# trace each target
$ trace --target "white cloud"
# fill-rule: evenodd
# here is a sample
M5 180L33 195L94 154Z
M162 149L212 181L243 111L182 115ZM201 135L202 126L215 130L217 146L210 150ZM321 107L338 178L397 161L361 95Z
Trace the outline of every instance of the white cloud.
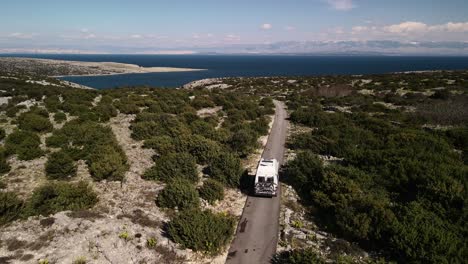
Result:
M79 32L84 33L88 33L89 31L90 30L86 28L83 28L79 30L81 31Z
M356 27L352 27L352 34L356 34L361 32L365 32L369 30L369 28L365 26L354 26Z
M406 35L416 33L422 34L435 33L463 33L468 32L468 22L462 22L456 23L450 22L443 24L430 25L420 22L406 21L408 22L403 22L399 24L392 25L384 27L383 30L386 32L398 34L402 35Z
M399 24L387 26L382 29L385 31L391 33L401 34L422 33L427 32L429 28L427 24L420 22L407 21Z
M367 25L363 26L361 25L352 27L350 32L351 36L358 37L358 36L362 39L383 39L406 40L415 39L433 41L458 41L462 40L464 41L468 40L468 28L468 22L450 22L442 24L438 24L432 25L416 21L407 21L397 24L378 26Z
M227 34L224 39L226 41L231 42L240 41L241 37L240 39L240 36L233 34Z
M16 33L12 33L8 36L11 38L22 39L30 39L35 38L33 37L39 35L35 33L28 33L14 32Z
M293 26L287 26L283 28L287 31L294 31L296 28Z
M91 34L84 35L82 38L85 39L95 39L96 37L96 35L91 33Z
M268 23L263 24L261 25L261 29L266 30L272 29L272 25Z
M449 22L444 25L443 24L443 28L447 31L452 32L468 32L468 22L462 23L457 23Z
M129 37L132 39L141 39L144 37L142 35L138 34L134 34Z
M326 0L327 3L334 9L344 11L350 10L354 8L355 8L355 6L352 0Z

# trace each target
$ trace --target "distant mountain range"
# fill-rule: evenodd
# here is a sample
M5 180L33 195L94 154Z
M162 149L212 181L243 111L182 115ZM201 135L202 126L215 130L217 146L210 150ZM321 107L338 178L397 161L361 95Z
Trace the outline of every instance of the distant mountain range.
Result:
M164 47L140 47L118 46L96 46L91 48L85 49L73 46L65 47L58 47L14 48L4 49L0 48L0 53L80 53L84 54L97 53L136 54L263 54L308 55L395 55L437 55L468 56L468 42L431 42L427 41L415 42L406 42L387 40L373 40L371 41L289 41L264 44L242 44L219 46L186 46L170 48Z
M388 41L309 41L305 42L289 41L287 42L279 42L268 44L240 45L234 45L222 47L202 48L195 49L196 52L203 53L242 54L294 54L339 55L468 55L468 42L410 42Z

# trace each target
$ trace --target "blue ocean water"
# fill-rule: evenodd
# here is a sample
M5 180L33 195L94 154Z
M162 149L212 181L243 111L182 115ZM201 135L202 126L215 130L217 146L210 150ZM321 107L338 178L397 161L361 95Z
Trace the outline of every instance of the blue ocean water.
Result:
M17 56L66 60L89 61L95 62L106 61L135 64L146 67L177 67L207 69L206 71L192 72L182 72L135 74L106 76L80 77L64 77L65 80L100 89L129 86L178 87L192 81L205 78L222 77L278 76L306 76L350 74L372 74L407 71L438 70L453 70L468 69L468 57L446 57L436 56L432 57L412 56L315 56L261 55L43 55L13 55Z

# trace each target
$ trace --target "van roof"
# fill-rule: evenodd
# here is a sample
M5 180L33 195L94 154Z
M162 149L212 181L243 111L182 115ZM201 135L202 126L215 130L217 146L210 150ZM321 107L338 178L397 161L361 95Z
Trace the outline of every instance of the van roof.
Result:
M257 171L256 176L260 176L271 177L275 176L277 173L277 162L275 159L271 159L267 160L266 159L262 159L259 164Z

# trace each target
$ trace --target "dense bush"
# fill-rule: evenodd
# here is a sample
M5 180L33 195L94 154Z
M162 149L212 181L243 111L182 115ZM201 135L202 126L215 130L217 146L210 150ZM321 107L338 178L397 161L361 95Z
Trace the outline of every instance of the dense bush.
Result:
M109 179L110 180L122 180L128 168L126 155L118 144L112 131L109 127L103 126L97 123L89 121L74 120L66 123L62 129L56 130L52 136L47 138L46 142L47 146L51 147L62 148L72 159L77 160L81 159L86 160L93 178L97 180Z
M229 153L222 153L211 161L207 169L207 173L211 176L210 177L228 186L233 187L238 187L240 182L240 178L242 174L243 170L241 165L240 160L236 155Z
M252 152L252 151L258 147L258 145L257 140L258 136L256 132L250 129L240 129L242 130L235 131L230 140L229 143L232 149L242 156L246 156Z
M1 147L0 148L0 175L1 175L10 171L11 168L8 162L7 161L7 154L5 148Z
M0 128L0 140L3 140L5 138L6 134L5 130L2 128Z
M9 134L6 139L5 142L6 153L10 155L13 154L17 154L19 159L24 160L31 160L39 157L44 154L40 147L41 142L39 136L35 133L28 131L16 130Z
M50 121L47 112L47 117L43 115L38 114L35 112L28 112L19 116L18 121L19 122L18 127L23 130L26 130L36 132L49 132L53 130L53 127L51 122Z
M115 105L120 112L126 114L136 114L140 112L140 111L139 107L135 104L129 101L123 101L115 103Z
M69 210L78 210L90 208L98 201L97 196L92 189L87 183L83 182L76 183L76 184L60 182L61 183L49 183L34 190L32 195L27 202L25 210L25 215L41 215L46 216L60 211Z
M105 180L103 179L121 181L124 179L125 173L128 169L127 159L121 148L116 146L108 145L106 146L97 146L88 160L89 170L93 179L98 180Z
M220 145L216 141L208 139L202 136L197 136L192 137L189 143L188 150L191 155L194 156L199 164L205 164L219 156L222 150Z
M118 112L117 110L112 104L100 101L102 102L96 106L93 110L97 115L99 121L101 122L105 122L109 120L111 118L117 116Z
M61 104L59 97L60 96L54 95L52 96L47 96L44 100L44 104L46 107L48 111L52 112L56 112L59 108Z
M179 137L190 134L190 130L186 124L179 118L175 116L166 114L157 114L143 113L138 115L131 127L132 131L132 137L137 140L142 140L149 139L156 136L161 136L166 135L174 138Z
M75 176L77 171L76 166L73 159L64 151L60 151L58 152L52 153L49 157L45 166L45 170L48 177L52 179L66 179Z
M198 173L195 160L190 154L186 153L173 153L159 158L155 160L155 165L146 171L143 176L146 179L157 180L165 182L168 182L173 179L178 178L185 179L194 182L198 182Z
M63 112L58 112L54 114L54 118L55 122L59 123L63 123L61 122L66 121L67 118L65 113Z
M197 96L192 100L191 104L194 108L198 109L205 108L214 107L215 105L213 101L208 97L204 96Z
M327 263L315 250L311 248L305 249L297 249L285 251L276 254L273 258L271 262L274 264L323 264Z
M175 179L170 181L166 187L160 192L156 200L158 206L166 208L176 208L180 210L194 208L198 207L200 202L198 193L195 187L191 182L184 179L179 179Z
M397 115L382 116L378 119L364 113L342 114L329 114L318 111L306 111L301 108L290 116L293 121L311 126L318 126L316 130L296 137L290 145L299 153L294 161L288 164L285 179L292 184L307 204L311 204L318 210L317 219L322 226L339 235L375 250L384 250L390 259L395 259L403 263L413 262L430 263L462 263L468 253L464 238L466 230L461 223L465 221L466 215L464 205L467 201L466 193L467 175L468 169L460 154L452 149L466 149L464 128L449 130L445 132L428 132L414 126L410 119L399 116L400 122L388 122ZM326 166L311 152L343 158L340 164Z
M143 147L147 148L151 148L154 149L157 154L157 155L162 156L177 152L176 151L176 147L174 142L172 138L168 136L158 136L150 138L144 141L144 143Z
M399 222L395 226L395 232L391 239L391 244L394 248L395 252L400 259L405 260L418 260L422 263L446 263L448 259L453 260L448 263L462 263L468 253L466 247L464 238L454 232L453 228L449 227L446 222L435 213L427 210L420 204L416 202L412 202L399 210L400 216Z
M0 192L0 226L1 226L10 222L14 220L19 217L22 211L23 205L23 201L22 201L17 197L15 193L7 192Z
M214 204L214 202L218 200L222 200L224 197L224 189L223 185L219 182L215 180L211 179L207 179L203 184L198 190L201 198L209 202L210 204Z
M169 222L167 230L169 235L173 241L182 245L195 251L200 251L212 254L215 254L222 250L230 240L234 232L235 220L233 217L222 214L215 214L209 211L202 211L194 209L196 210L187 210L180 213Z

